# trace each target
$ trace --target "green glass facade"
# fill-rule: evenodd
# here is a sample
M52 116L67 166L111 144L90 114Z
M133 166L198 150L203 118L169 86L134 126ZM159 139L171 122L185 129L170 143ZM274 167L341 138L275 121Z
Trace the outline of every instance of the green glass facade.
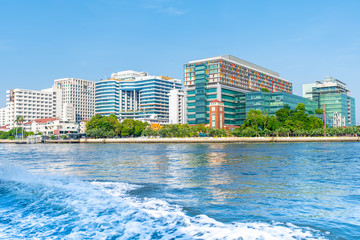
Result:
M327 124L330 126L356 126L355 103L355 99L351 97L349 91L346 86L346 84L339 80L328 76L322 81L317 81L316 83L306 84L303 85L303 96L307 98L315 100L318 104L318 108L322 109L325 104L325 108L327 119Z
M351 97L341 93L329 93L327 94L321 94L318 99L319 99L319 107L322 107L325 103L325 107L326 115L330 118L334 116L334 113L340 113L342 117L344 117L346 127L347 126L355 126L356 124L355 109L355 99Z
M210 85L202 86L201 83L195 87L196 90L187 91L187 102L188 124L204 124L209 123L209 108L210 102L216 99L219 94L222 100L221 100L224 104L224 119L225 125L240 125L244 122L245 118L245 93L242 92L236 89L229 89L228 87L214 84Z
M295 109L299 103L303 103L305 106L305 110L310 114L314 114L316 109L318 108L318 103L313 100L304 98L300 96L282 92L273 92L275 93L267 92L253 92L249 93L246 93L246 99L245 103L246 107L246 114L252 109L259 110L264 113L266 112L270 115L274 115L276 111L284 107L284 105L289 105L290 109Z
M206 88L206 76L205 72L206 68L206 65L199 65L194 68L195 72L195 120L194 124L200 124L206 121L207 116L206 115L206 92L205 94Z

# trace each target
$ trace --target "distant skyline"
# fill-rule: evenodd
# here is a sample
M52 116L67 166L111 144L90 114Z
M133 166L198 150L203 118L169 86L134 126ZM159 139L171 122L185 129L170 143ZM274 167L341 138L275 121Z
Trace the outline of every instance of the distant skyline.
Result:
M263 0L249 1L211 1L140 0L130 1L100 0L74 1L64 0L43 0L36 1L17 0L2 2L1 6L0 25L0 107L6 107L6 90L16 88L32 89L38 90L51 87L54 79L69 77L98 81L105 77L105 68L108 78L111 73L126 70L145 71L152 75L165 75L183 80L183 64L193 60L229 54L277 72L284 78L293 83L294 94L302 95L302 84L323 80L325 76L331 76L346 83L356 101L357 123L360 123L360 17L358 13L360 1L354 0L341 1L331 0L303 1L267 1Z

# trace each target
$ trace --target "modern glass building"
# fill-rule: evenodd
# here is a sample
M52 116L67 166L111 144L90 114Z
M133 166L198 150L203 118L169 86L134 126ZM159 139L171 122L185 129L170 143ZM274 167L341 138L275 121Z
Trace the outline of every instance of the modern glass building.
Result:
M271 92L281 92L292 93L292 83L280 77L278 73L230 55L222 56L192 61L184 65L184 77L186 90L187 104L187 119L189 124L209 124L209 110L210 102L216 99L223 102L225 111L224 115L225 121L225 125L242 125L246 117L245 94L249 92L259 91L263 88L267 89Z
M96 114L106 115L115 114L121 119L130 118L153 122L164 123L169 123L169 93L171 89L181 89L181 82L180 80L162 76L148 76L148 74L143 72L127 71L112 74L111 78L96 83L95 106Z
M303 103L305 106L305 110L310 114L314 114L316 109L318 108L318 104L316 101L299 96L283 92L266 92L261 91L257 92L246 93L245 102L246 110L246 114L252 109L261 111L270 115L274 115L276 111L282 108L287 104L291 109L295 109L299 103Z
M325 109L328 122L330 126L356 126L355 103L355 99L350 96L350 92L347 88L345 83L342 82L337 79L330 77L325 77L325 80L310 84L303 84L303 96L307 98L315 100L318 104L318 108L323 108L323 105L325 105Z

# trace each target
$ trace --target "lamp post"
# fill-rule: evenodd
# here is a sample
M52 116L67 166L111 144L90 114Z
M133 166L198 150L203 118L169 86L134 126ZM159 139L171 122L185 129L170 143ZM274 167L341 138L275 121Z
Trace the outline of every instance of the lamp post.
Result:
M326 137L326 117L325 104L323 104L323 125L324 133L324 137Z

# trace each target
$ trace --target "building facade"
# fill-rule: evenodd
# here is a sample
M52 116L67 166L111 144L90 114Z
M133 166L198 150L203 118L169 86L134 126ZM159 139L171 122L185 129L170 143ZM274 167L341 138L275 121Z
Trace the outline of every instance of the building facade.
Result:
M184 92L183 90L175 89L171 89L169 93L169 123L172 124L184 124L187 122L186 119L186 115L185 108L186 110L185 101L185 97Z
M184 65L184 77L186 90L187 114L187 120L189 124L205 124L209 123L209 110L210 102L216 99L223 102L225 111L224 116L224 124L238 126L244 123L246 115L245 94L249 92L259 91L264 88L272 92L281 92L292 93L292 83L280 77L279 73L267 69L230 55L222 56L192 61Z
M74 122L61 120L61 119L54 117L55 118L35 119L33 120L24 124L25 130L34 132L35 134L40 133L44 135L59 135L73 133L78 133L79 129L79 124Z
M210 122L209 126L212 128L214 128L221 129L225 127L224 120L224 103L218 100L213 100L210 104L209 112L210 114Z
M310 114L315 114L315 110L318 109L318 104L316 101L292 94L287 93L283 92L268 92L260 91L258 92L254 92L246 93L245 101L246 109L246 114L252 109L261 111L270 115L274 115L276 111L277 111L287 105L292 109L295 109L299 103L304 103L306 112Z
M169 92L173 89L181 89L181 82L180 80L162 76L150 76L146 73L142 72L126 71L112 74L111 78L96 83L96 98L95 113L107 116L113 113L121 119L131 118L150 122L169 123Z
M62 79L58 79L54 81L53 91L57 97L56 102L56 116L61 116L61 118L67 118L63 120L73 120L76 122L86 119L88 119L95 115L95 82L93 81L74 78L64 78Z
M333 126L356 126L355 103L355 99L350 96L350 91L347 89L346 84L337 79L330 77L325 77L324 81L318 81L314 83L308 84L303 84L303 96L309 99L311 99L317 102L319 108L323 109L323 105L325 105L325 109L327 120L328 125Z
M23 117L25 122L30 121L34 119L49 118L54 116L54 110L53 93L46 90L38 91L34 90L18 89L11 89L6 92L7 102L7 106L5 112L5 118L6 124L9 124L12 129L15 125L15 121L17 117Z
M0 111L0 127L5 126L7 124L6 121L6 108L1 108Z

